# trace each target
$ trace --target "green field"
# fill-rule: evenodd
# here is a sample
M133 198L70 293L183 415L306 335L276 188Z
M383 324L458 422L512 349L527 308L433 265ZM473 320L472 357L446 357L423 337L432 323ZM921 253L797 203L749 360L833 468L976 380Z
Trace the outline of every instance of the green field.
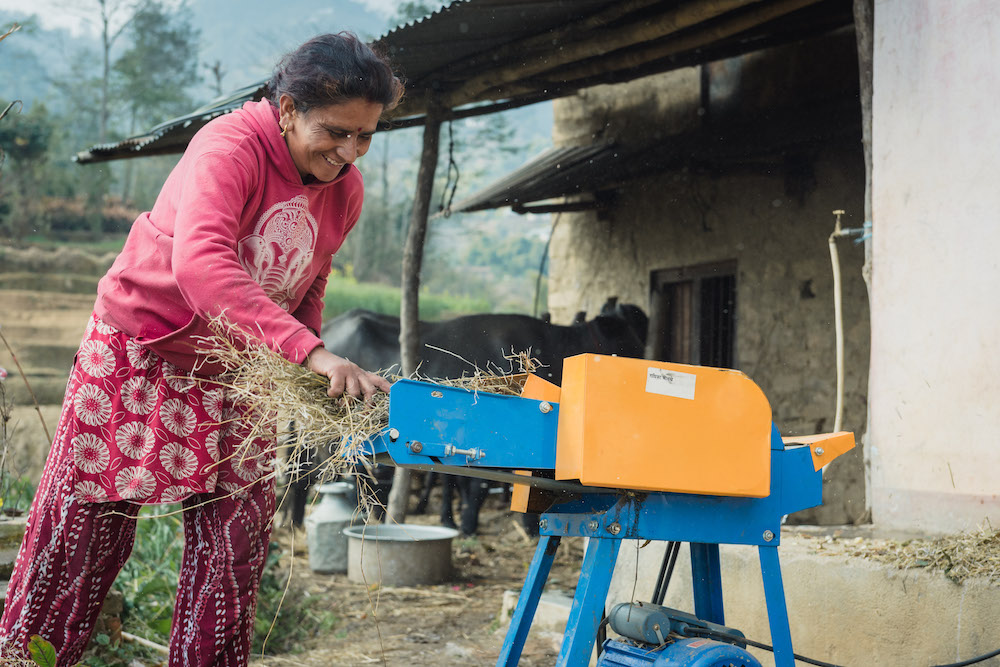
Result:
M325 299L324 320L329 319L354 308L362 308L389 315L399 316L401 295L399 287L370 283L360 283L350 278L331 275L327 287ZM424 320L439 320L466 314L485 312L491 312L491 305L486 298L478 298L458 297L445 294L434 294L422 291L420 295L420 318Z

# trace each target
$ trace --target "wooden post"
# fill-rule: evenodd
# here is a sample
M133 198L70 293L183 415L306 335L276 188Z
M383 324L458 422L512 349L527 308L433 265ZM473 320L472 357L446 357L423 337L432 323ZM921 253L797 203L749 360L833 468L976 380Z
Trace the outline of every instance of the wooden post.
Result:
M419 295L420 277L429 211L439 150L439 141L443 110L432 101L428 106L416 190L410 223L402 260L402 277L400 331L401 374L408 377L415 372L420 359L419 340ZM396 468L388 501L386 522L404 523L406 517L410 487L410 475L408 469Z

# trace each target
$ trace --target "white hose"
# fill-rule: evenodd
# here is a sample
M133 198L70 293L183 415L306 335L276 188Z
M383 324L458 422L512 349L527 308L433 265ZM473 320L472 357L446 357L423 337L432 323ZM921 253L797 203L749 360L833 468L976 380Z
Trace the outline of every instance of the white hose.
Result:
M842 423L844 384L844 353L841 284L839 254L836 244L836 237L840 235L839 226L829 238L829 246L832 265L835 318L836 352L836 374L837 379L835 416L833 432L840 432Z

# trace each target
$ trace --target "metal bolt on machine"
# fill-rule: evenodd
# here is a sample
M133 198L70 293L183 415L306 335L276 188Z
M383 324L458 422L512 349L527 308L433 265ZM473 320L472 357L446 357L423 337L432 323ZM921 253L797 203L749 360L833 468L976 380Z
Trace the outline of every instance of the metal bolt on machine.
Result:
M528 375L521 397L501 396L408 380L397 381L391 389L389 428L369 445L376 460L412 468L515 482L513 509L541 512L539 542L496 665L516 666L561 538L569 536L590 537L557 663L567 667L588 666L604 611L612 574L622 540L690 542L694 614L645 603L618 604L607 617L621 640L606 640L599 665L655 665L659 667L755 667L760 663L740 646L711 640L705 635L717 631L740 637L739 632L724 626L719 544L751 545L758 549L776 667L794 667L794 658L778 556L782 517L822 503L822 467L854 446L853 434L844 432L784 440L771 421L771 407L759 388L739 371L588 354L565 359L562 388Z

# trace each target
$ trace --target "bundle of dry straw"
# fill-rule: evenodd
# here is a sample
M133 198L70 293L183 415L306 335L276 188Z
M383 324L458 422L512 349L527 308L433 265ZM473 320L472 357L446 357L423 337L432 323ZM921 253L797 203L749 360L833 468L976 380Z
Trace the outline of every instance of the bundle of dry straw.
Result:
M276 354L255 338L249 338L237 327L221 316L210 322L214 335L198 339L198 351L212 363L220 363L228 370L215 381L226 389L230 399L243 415L242 420L250 432L243 444L248 444L258 437L282 433L292 423L291 437L285 439L291 451L287 452L286 476L293 480L308 472L319 482L352 472L360 465L370 469L370 464L362 454L364 442L381 434L388 426L388 395L380 392L369 402L347 396L332 398L327 395L330 380ZM503 373L499 368L479 369L470 363L470 373L459 379L430 379L417 374L416 379L478 392L519 395L526 375L539 365L527 352L513 353L506 359L519 373ZM378 369L378 373L392 382L400 378L388 369Z

